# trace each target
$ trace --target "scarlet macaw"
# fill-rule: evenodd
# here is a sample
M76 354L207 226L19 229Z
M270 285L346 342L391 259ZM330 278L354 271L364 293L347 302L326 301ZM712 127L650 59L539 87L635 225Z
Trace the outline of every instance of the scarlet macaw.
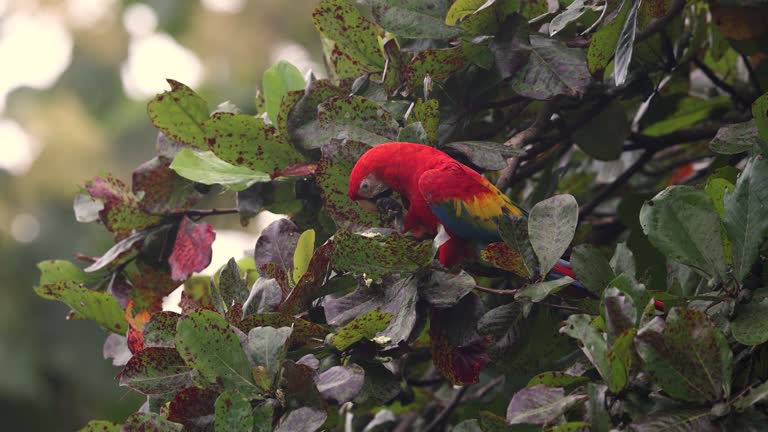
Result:
M404 230L409 231L418 238L437 233L438 225L442 224L450 238L440 246L438 259L446 267L453 267L471 254L473 244L482 246L501 240L494 219L505 213L520 216L524 214L509 198L481 175L441 151L427 145L399 142L378 145L369 150L359 159L351 172L348 196L370 210L374 210L378 200L395 191L400 194L407 209L404 221ZM573 271L563 263L555 266L553 273L573 277Z

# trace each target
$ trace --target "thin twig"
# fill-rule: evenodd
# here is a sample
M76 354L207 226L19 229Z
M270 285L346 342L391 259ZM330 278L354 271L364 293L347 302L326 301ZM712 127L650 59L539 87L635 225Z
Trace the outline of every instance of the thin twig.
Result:
M508 290L497 289L485 287L477 285L475 285L474 288L476 290L488 293L502 295L514 295L519 291L518 289Z
M639 134L631 134L628 139L632 143L623 146L623 151L636 150L642 149L645 150L651 150L655 152L679 144L713 138L722 125L711 125L709 126L699 126L680 130L666 134L657 136L650 136Z
M724 81L710 68L696 57L694 57L693 62L697 68L701 70L713 84L727 93L737 102L743 106L749 106L749 102L740 94L737 91L734 87Z
M581 208L579 214L580 218L583 218L588 215L604 201L612 195L648 162L652 159L655 152L655 150L646 150L634 164L633 164L615 180L604 188L589 202Z
M503 144L514 149L520 149L537 138L545 129L552 115L558 108L561 98L555 97L546 102L531 125L526 129L516 134ZM496 184L499 189L503 191L509 187L510 180L514 175L519 165L520 161L520 157L511 157L507 159L507 165L501 172Z
M450 402L433 420L424 430L424 432L430 432L437 431L448 419L459 405L461 402L462 398L469 388L469 386L464 386L457 391Z
M509 179L508 187L511 187L520 181L530 177L547 167L552 159L558 159L567 153L571 146L570 141L566 144L560 145L558 149L552 153L552 156L547 156L531 161L520 167L520 169Z
M226 208L220 209L214 208L212 209L193 209L187 210L181 213L195 220L198 220L210 216L223 215L234 214L238 213L238 208Z
M504 382L505 378L505 375L500 375L487 383L471 394L467 395L460 402L464 403L475 400L481 399L487 395L490 391L498 385Z

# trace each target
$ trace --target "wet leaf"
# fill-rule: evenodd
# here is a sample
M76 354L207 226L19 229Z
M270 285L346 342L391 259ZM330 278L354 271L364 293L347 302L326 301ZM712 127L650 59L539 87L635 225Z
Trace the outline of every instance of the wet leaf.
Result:
M624 84L627 78L628 73L634 47L635 37L637 32L638 20L638 11L641 1L631 1L631 5L619 36L616 48L614 71L614 77L615 85L619 86Z
M172 91L167 91L157 96L148 103L147 110L150 119L155 126L162 131L164 135L175 141L187 144L202 150L206 150L205 131L201 125L208 117L209 113L208 103L188 87L181 83L168 79Z
M661 331L655 326L648 326L640 330L635 338L638 352L656 384L672 397L686 401L699 402L714 401L728 396L730 392L732 353L724 336L703 312L689 309L672 308Z
M355 364L351 364L346 366L334 366L316 376L315 381L318 391L322 394L323 398L342 404L353 399L361 390L364 384L365 374L363 368Z
M36 293L43 298L64 302L75 311L81 317L92 320L104 328L114 333L124 335L128 329L128 324L125 319L123 309L115 298L108 293L90 290L75 282L69 281L63 281L51 284L47 284L34 288Z
M218 313L206 310L192 312L181 318L177 324L176 346L185 362L196 370L205 381L210 384L220 384L232 389L239 389L249 393L255 389L251 376L251 366L235 332L231 329L224 318Z
M721 223L711 201L702 191L686 186L674 186L666 189L644 204L640 213L640 220L643 231L653 245L668 257L695 268L711 277L723 277L725 273Z
M528 222L528 235L534 251L539 260L541 274L547 274L557 262L570 244L573 238L578 219L578 205L574 197L570 195L557 195L536 204L531 211Z
M266 173L256 171L244 166L235 166L220 159L211 151L196 152L185 148L177 154L170 166L177 174L192 181L208 185L219 184L235 191L242 191L256 183L267 182L271 180L270 176Z
M194 272L198 272L206 268L210 263L212 255L212 250L211 246L216 236L212 226L207 223L195 224L186 215L181 221L171 255L168 259L172 272L172 279L179 281L185 280Z
M120 374L120 385L128 387L140 393L148 395L172 393L194 385L191 378L191 368L187 366L175 348L147 348L135 354L128 362Z

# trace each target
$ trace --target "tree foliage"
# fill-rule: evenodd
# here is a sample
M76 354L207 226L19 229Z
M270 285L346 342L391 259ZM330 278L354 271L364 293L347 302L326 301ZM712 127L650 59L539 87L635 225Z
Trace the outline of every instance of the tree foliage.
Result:
M216 109L184 84L169 79L170 90L148 102L149 119L159 129L155 157L135 170L131 185L108 175L86 181L74 204L77 221L100 223L115 236L115 245L83 269L67 261L42 262L38 295L70 305L70 318L93 320L110 333L108 356L126 359L118 383L147 396L147 403L120 425L96 420L82 430L257 431L367 430L558 431L760 429L768 419L762 406L766 394L766 277L768 105L764 26L748 14L766 16L764 0L719 3L649 0L551 2L504 0L321 0L312 17L322 39L329 78L301 77L292 65L280 62L265 73L257 113L244 113L229 104ZM391 217L366 213L346 197L349 171L369 146L396 140L436 146L486 175L509 196L531 209L528 217L498 219L501 242L490 244L460 271L451 272L434 263L434 243L399 232ZM209 265L215 232L204 218L230 214L245 222L264 209L289 216L266 227L249 257L235 257L211 278L193 275ZM547 281L541 276L563 255L572 257L576 278ZM234 201L231 209L197 208L206 194L223 192ZM162 299L182 284L181 314L162 310Z

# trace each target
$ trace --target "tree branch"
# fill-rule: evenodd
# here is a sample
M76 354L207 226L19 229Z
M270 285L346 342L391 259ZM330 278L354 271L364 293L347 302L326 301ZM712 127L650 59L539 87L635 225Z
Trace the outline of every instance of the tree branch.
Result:
M545 103L533 123L526 129L516 134L504 143L505 145L515 149L520 149L530 142L536 139L544 130L552 115L558 108L561 98L556 96ZM497 188L503 191L509 187L511 178L513 177L519 165L520 161L520 157L511 157L507 159L507 166L502 170L499 178L496 183Z
M655 152L679 144L713 138L722 125L710 125L708 126L701 126L684 129L658 136L650 136L639 134L631 134L628 139L632 142L624 146L622 151L637 150L651 150Z
M764 93L760 84L759 79L754 69L751 64L747 55L742 54L741 57L745 64L748 74L750 80L752 84L758 95L762 95Z
M600 191L593 199L580 209L578 217L583 218L588 215L604 201L612 195L648 162L652 159L655 152L655 150L646 150L634 164L633 164L615 180Z
M485 287L477 285L476 284L473 288L479 291L493 294L504 295L512 295L516 294L519 290L518 289L508 290L497 289Z
M727 93L737 102L743 106L749 106L749 102L740 94L739 94L734 87L725 82L710 68L704 63L694 56L693 61L697 68L701 70L713 84Z
M454 395L451 401L433 420L424 430L424 432L431 432L439 430L443 423L448 420L448 419L453 412L460 404L463 396L469 388L469 386L464 386L457 391Z
M685 6L687 0L674 0L667 14L649 23L649 24L643 31L638 33L635 39L635 44L644 40L654 35L661 30L680 13L681 13Z
M238 208L226 208L220 209L214 208L212 209L192 209L179 213L194 219L195 220L199 220L205 217L212 216L234 214L238 213Z

